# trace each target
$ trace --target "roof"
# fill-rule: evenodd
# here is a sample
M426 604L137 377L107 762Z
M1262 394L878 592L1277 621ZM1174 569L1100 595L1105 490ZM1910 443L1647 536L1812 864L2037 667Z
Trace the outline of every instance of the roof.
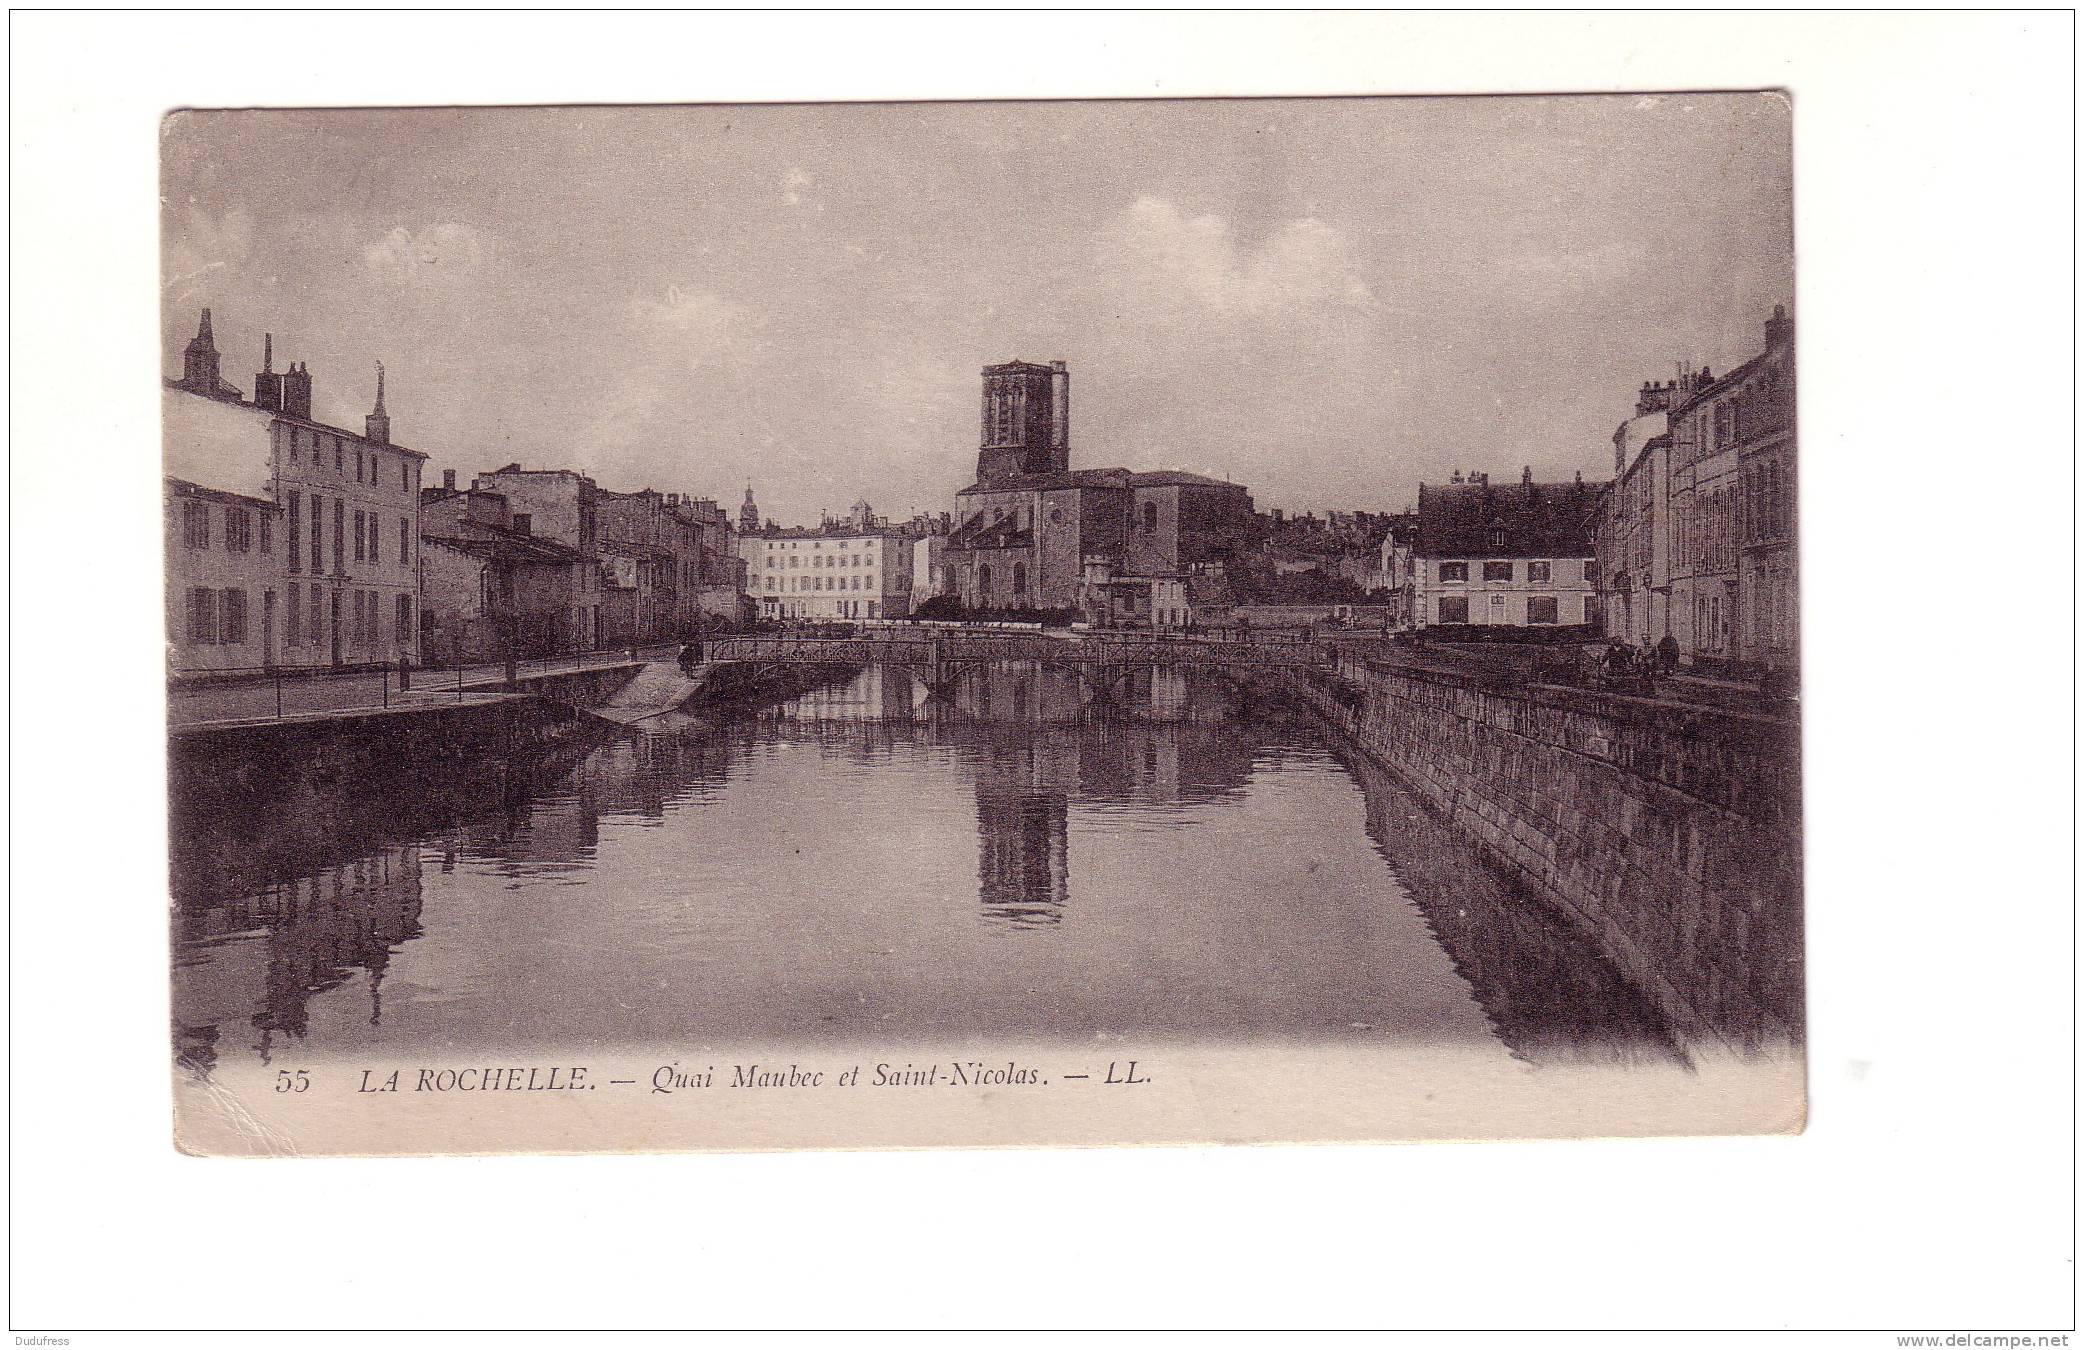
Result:
M167 488L176 496L192 496L223 503L250 507L271 511L278 511L282 508L273 499L251 496L236 492L208 487L169 475L165 480Z
M958 496L1014 491L1041 491L1080 488L1115 488L1173 486L1194 486L1242 489L1242 485L1180 470L1133 471L1117 467L1006 475L979 481L961 491Z
M1421 484L1419 495L1419 526L1415 551L1420 557L1443 558L1574 557L1590 556L1594 503L1604 483L1533 483L1524 481L1500 485L1483 482L1437 486ZM1502 532L1502 542L1493 539L1494 532Z
M966 523L948 536L946 549L999 549L1032 547L1033 531L1021 527L1017 517L1010 516L989 521L980 516Z
M441 533L422 533L423 542L443 545L474 556L516 561L559 564L591 562L590 555L553 539L497 528L479 521L459 519L441 524Z

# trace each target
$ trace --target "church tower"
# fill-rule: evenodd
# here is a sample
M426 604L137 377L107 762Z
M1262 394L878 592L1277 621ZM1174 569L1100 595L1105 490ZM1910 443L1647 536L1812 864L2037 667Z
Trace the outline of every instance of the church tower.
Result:
M740 509L738 530L742 534L751 534L758 533L761 527L760 513L755 502L752 486L748 483L746 494Z
M982 368L983 381L978 481L989 482L1019 475L1058 472L1068 469L1069 406L1068 369L1062 360L1043 365L1018 361Z

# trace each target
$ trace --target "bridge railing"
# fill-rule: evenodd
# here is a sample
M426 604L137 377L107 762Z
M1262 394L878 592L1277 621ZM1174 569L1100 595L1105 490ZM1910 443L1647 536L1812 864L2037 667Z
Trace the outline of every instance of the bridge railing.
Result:
M710 662L871 664L876 663L934 664L939 662L1030 661L1052 664L1102 664L1228 667L1331 667L1337 658L1332 643L1177 635L1084 634L1073 637L995 633L925 637L907 633L839 638L773 636L720 638L709 643L704 656Z

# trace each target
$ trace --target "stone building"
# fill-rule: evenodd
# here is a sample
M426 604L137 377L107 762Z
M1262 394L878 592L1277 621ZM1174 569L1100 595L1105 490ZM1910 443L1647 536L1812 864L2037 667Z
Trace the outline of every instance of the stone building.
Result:
M851 521L829 521L815 529L781 529L770 522L760 534L740 536L738 544L745 563L747 594L763 619L851 620L902 617L910 612L913 590L913 539L907 530L876 524L858 525Z
M1389 516L1364 583L1371 600L1385 606L1387 626L1394 628L1409 627L1415 607L1415 548L1418 532L1418 516L1414 510Z
M1251 497L1241 485L1180 471L1133 472L1122 468L1070 469L1069 374L1063 361L1044 366L1017 361L983 369L982 419L976 481L958 494L954 528L944 546L937 589L972 610L1065 610L1083 613L1091 622L1186 623L1185 579L1197 570L1219 569L1226 558L1249 545L1254 522Z
M1671 398L1668 505L1671 539L1671 629L1683 655L1696 667L1742 674L1799 665L1799 622L1796 523L1795 353L1792 320L1781 305L1765 323L1764 351L1719 379L1706 370L1682 377Z
M1456 475L1448 485L1420 484L1416 539L1412 551L1412 622L1417 628L1498 627L1568 627L1598 622L1597 565L1592 554L1593 520L1600 487L1583 483L1536 483L1528 467L1517 484L1493 486L1487 474Z
M456 489L451 472L442 487L423 489L420 528L421 649L427 665L540 657L569 649L573 633L573 613L589 573L598 573L599 563L590 555L533 534L530 517L515 514L503 494L478 488Z
M515 529L599 559L599 489L590 477L567 469L524 469L515 463L474 477L472 489L496 493L507 500ZM636 597L633 587L620 586L611 569L597 567L587 570L573 596L567 622L567 648L589 650L625 644L633 639L636 619Z
M1672 630L1669 503L1670 461L1669 409L1679 382L1645 383L1639 391L1635 414L1617 427L1613 437L1615 477L1603 492L1595 523L1595 541L1604 635L1639 648L1654 648Z
M417 656L418 504L425 454L393 442L380 364L374 406L359 433L314 420L311 372L300 362L274 371L269 336L251 402L221 377L209 310L204 310L196 338L184 349L182 378L165 382L162 419L167 511L166 587L170 670L176 674L253 668L391 665Z

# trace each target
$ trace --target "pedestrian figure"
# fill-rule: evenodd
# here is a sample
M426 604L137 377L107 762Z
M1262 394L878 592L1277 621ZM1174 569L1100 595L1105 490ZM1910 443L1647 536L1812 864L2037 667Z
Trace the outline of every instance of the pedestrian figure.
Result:
M694 648L690 645L685 644L679 649L678 658L678 665L683 676L691 678L693 673L693 667L697 658Z
M1675 638L1667 632L1660 640L1656 648L1659 670L1666 676L1671 676L1677 671L1679 651Z

